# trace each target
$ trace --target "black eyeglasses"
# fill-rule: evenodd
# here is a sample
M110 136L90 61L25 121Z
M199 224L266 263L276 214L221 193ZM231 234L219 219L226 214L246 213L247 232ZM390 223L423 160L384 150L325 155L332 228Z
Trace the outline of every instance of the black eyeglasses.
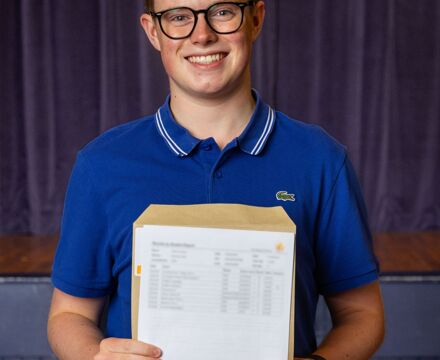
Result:
M148 14L158 19L162 32L168 37L176 40L190 37L194 30L197 24L199 14L204 14L206 22L213 31L219 34L230 34L239 30L243 23L245 7L253 6L258 0L243 2L223 2L215 3L204 10L196 10L186 7L181 7L169 9L159 12L147 11Z

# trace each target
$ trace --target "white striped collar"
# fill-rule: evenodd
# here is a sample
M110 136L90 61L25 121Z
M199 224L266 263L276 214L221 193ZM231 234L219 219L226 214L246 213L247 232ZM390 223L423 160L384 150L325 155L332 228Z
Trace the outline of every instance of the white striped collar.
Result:
M263 102L257 92L253 89L253 93L256 100L256 105L254 113L248 125L241 135L239 136L238 141L240 148L245 152L251 155L256 156L260 154L263 150L270 137L275 125L276 119L276 112L268 105Z
M261 154L274 128L276 119L276 112L262 101L257 92L253 89L253 95L256 101L255 111L243 133L235 141L243 152L255 156ZM155 116L155 120L158 131L171 151L177 156L184 157L190 154L193 150L202 141L194 137L184 128L175 121L169 106L169 101L170 97L168 96L165 103L157 112Z
M169 148L176 156L182 157L186 156L202 141L194 137L183 127L175 121L169 106L170 96L168 96L163 106L156 111L155 119L157 130L162 137Z
M160 108L156 114L156 124L159 131L161 135L164 139L170 148L176 155L181 156L186 156L189 154L188 153L181 149L181 148L173 139L169 134L164 125L163 122L160 110Z

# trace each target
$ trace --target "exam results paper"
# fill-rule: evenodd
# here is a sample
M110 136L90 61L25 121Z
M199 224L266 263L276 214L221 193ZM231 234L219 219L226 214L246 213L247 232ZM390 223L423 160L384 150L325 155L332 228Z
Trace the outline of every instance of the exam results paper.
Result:
M236 358L258 360L287 360L291 314L294 255L294 233L150 225L145 225L135 230L135 263L140 280L140 290L138 320L138 340L158 345L164 351L163 360L196 360Z

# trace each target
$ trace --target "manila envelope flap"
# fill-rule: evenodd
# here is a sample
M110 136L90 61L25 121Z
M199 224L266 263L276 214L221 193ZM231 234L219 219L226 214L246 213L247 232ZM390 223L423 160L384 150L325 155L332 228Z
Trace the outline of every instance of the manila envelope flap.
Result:
M147 208L133 224L133 259L135 259L135 246L134 235L136 232L136 228L146 225L178 226L243 230L269 231L276 232L292 232L294 235L296 231L296 226L281 206L275 207L259 207L235 204L202 204L200 205L152 205ZM140 281L140 276L134 276L135 270L133 267L132 272L132 294L131 298L132 308L132 338L137 340ZM295 265L293 271L290 330L289 353L289 358L293 358L294 336L294 297Z

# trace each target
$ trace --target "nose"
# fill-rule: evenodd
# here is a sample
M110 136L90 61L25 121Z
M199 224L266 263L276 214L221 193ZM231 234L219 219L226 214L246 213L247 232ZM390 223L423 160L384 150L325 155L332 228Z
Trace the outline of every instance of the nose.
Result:
M200 44L205 45L216 41L218 37L217 33L213 31L207 22L204 14L198 14L197 23L193 32L191 35L191 41L195 44Z

